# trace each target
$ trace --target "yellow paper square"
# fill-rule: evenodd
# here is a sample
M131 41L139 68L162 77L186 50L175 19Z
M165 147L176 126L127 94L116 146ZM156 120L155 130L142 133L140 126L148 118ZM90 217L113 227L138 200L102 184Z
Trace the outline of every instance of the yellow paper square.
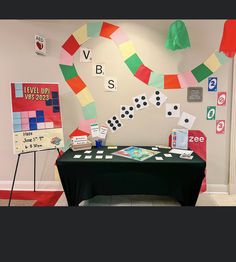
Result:
M218 59L215 54L214 52L204 63L209 69L213 72L217 71L221 65Z
M86 87L75 96L78 98L78 99L81 105L81 106L85 106L91 103L92 102L94 102L94 100L88 88Z
M128 42L123 43L120 45L119 46L120 51L124 59L125 60L136 52L135 48L132 42L130 41L126 41Z
M78 45L81 45L89 39L89 37L87 35L87 24L84 25L74 32L73 35L78 43L80 44Z
M58 170L56 164L54 167L54 177L55 181L60 181L60 178Z

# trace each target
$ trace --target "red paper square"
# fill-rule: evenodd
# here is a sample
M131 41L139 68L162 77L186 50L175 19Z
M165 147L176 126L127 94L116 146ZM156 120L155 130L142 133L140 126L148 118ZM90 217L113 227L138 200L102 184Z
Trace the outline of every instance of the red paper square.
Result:
M62 46L70 55L74 55L74 53L78 50L80 46L76 40L73 35L71 35Z
M177 75L178 74L173 74L175 75L164 75L164 89L176 89L181 88Z
M153 71L151 70L144 65L141 65L138 69L135 74L135 78L136 77L145 83L148 84L151 72Z
M110 39L110 35L114 32L120 27L106 22L103 22L100 34L100 36L105 37Z

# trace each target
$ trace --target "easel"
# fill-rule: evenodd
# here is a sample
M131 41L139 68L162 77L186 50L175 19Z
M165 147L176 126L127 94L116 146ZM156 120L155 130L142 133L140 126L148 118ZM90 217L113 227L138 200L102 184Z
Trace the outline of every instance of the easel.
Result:
M36 192L36 152L39 152L37 151L31 151L29 152L23 152L18 154L18 156L15 170L14 177L12 183L11 191L9 201L8 206L10 206L12 197L13 190L15 182L18 166L20 158L20 157L22 154L33 153L34 155L34 192ZM52 149L39 150L42 151L54 150L56 149L58 153L59 156L61 156L60 153L59 148L50 148Z

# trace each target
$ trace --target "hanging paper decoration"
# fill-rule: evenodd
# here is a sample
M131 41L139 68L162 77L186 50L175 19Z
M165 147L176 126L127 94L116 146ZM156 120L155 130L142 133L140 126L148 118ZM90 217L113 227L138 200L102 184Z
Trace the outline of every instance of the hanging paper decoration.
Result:
M188 33L185 24L182 20L177 20L171 24L169 28L167 38L165 43L165 47L174 51L174 50L183 49L189 47L190 47L190 43Z
M236 20L226 20L225 24L224 25L223 35L221 41L220 48L219 50L229 57L233 58L236 52Z

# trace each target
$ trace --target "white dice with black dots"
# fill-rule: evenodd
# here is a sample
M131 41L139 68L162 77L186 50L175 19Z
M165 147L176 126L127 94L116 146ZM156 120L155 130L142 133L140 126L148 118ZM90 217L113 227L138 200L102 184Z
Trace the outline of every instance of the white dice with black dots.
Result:
M120 118L123 119L133 119L134 117L134 106L130 105L132 106L128 105L121 105L120 110Z
M188 129L191 129L195 121L196 117L188 113L184 112L183 112L179 120L178 125Z
M147 98L145 94L141 94L141 95L134 97L133 98L133 102L136 109L136 110L140 110L144 108L147 108L149 105Z
M107 120L106 122L108 126L111 131L111 132L115 132L122 127L122 124L118 117L115 115L114 116Z
M149 101L158 108L160 108L162 104L166 101L167 97L164 94L157 90L150 98Z
M167 104L166 105L166 117L169 118L176 117L180 117L180 104L169 103Z

